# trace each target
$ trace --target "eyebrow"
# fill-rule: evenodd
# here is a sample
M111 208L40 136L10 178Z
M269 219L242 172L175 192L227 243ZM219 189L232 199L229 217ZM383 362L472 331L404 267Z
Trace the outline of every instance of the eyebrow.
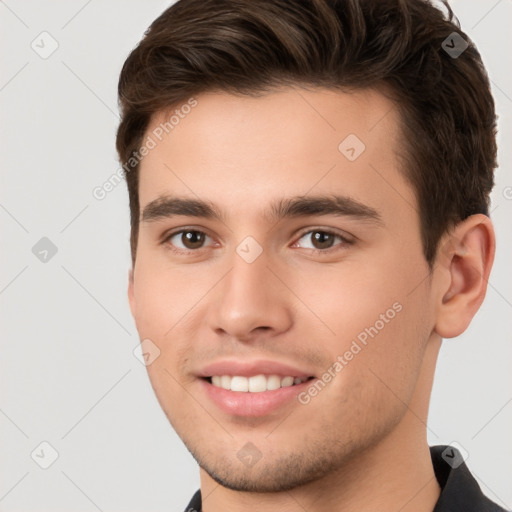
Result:
M264 219L269 222L276 222L286 218L298 218L310 216L325 216L329 215L351 217L376 224L384 225L382 218L377 210L354 199L347 196L334 195L326 196L296 196L288 198L283 198L273 202L268 210L263 212ZM189 216L215 220L226 223L226 218L215 204L209 201L198 199L165 195L150 202L145 206L141 216L141 222L150 222L180 216Z

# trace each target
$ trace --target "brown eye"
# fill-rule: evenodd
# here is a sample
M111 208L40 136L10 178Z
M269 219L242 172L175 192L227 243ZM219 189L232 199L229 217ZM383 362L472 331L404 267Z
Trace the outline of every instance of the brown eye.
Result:
M313 231L312 242L313 246L318 249L326 249L332 247L335 237L333 234L321 231Z
M197 231L186 231L181 234L181 240L184 246L188 249L197 249L204 243L205 234Z
M202 248L205 242L206 238L210 238L204 233L200 231L194 230L181 230L183 231L176 232L170 235L164 242L168 243L173 246L178 250L196 250Z
M340 249L351 243L342 236L333 232L322 230L311 230L311 231L304 233L298 241L302 247L314 250L315 251L327 252L331 249L338 245Z

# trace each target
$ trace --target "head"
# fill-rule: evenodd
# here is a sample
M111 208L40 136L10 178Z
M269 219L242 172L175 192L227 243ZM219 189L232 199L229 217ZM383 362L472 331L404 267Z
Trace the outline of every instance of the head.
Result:
M459 28L448 6L443 12L424 0L405 1L179 0L153 23L126 61L118 84L122 117L116 144L126 176L130 200L132 268L129 285L130 305L141 339L149 339L161 352L147 370L163 410L190 451L212 478L232 489L270 491L290 488L321 477L405 427L420 433L425 428L408 413L411 403L425 416L439 339L463 333L483 300L494 253L494 238L488 214L496 157L496 118L488 79L476 48ZM267 414L230 414L218 408L205 393L205 366L221 360L248 361L268 359L300 368L313 379L298 398ZM469 44L456 59L441 44L455 31ZM245 465L239 453L247 445L262 457L254 466Z

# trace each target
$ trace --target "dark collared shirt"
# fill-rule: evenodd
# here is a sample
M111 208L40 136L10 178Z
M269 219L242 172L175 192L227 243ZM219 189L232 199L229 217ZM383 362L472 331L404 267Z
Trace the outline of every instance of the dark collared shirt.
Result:
M506 512L505 510L487 498L482 492L478 484L463 461L461 453L454 448L440 445L430 447L431 456L435 475L441 488L441 493L433 512ZM202 505L200 489L194 495L184 512L201 512Z

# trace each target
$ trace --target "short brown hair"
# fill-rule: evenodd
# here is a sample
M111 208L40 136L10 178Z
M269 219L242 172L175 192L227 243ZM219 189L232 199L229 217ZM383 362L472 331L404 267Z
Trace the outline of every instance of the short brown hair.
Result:
M418 201L423 249L427 262L432 265L440 238L451 226L475 213L488 214L496 164L496 115L488 78L477 49L464 32L446 1L443 11L422 0L179 0L156 19L127 59L121 71L118 89L122 117L117 134L116 147L126 175L130 201L132 262L135 263L140 211L138 192L139 159L134 160L152 116L205 91L217 90L250 95L259 94L281 85L318 86L341 90L372 87L390 91L401 114L405 159L402 171L413 187ZM458 57L446 50L455 46L453 31L466 48Z

